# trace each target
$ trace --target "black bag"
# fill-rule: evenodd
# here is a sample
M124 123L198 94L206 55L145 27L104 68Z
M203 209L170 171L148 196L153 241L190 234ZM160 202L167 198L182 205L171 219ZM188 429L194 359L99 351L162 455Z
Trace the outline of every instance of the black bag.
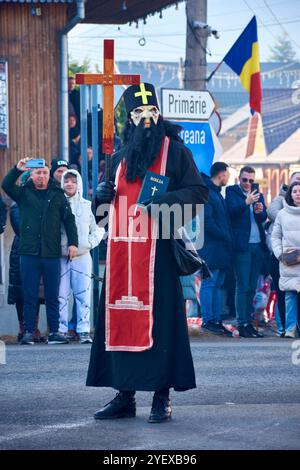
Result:
M186 246L187 241L192 247L193 245L186 233L184 233L185 241L181 238L177 239L172 234L170 238L176 264L177 272L180 276L184 276L193 274L199 271L202 279L208 279L212 277L212 275L205 261L200 258L195 248L187 249Z

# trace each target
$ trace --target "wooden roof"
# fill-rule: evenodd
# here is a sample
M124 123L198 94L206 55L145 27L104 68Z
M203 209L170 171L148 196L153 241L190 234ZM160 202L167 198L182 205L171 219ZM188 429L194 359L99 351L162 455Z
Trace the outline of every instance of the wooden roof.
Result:
M124 24L130 21L137 20L168 6L179 2L167 0L91 0L87 0L85 8L86 17L83 23L108 24ZM76 10L75 4L70 5L70 16L73 16Z

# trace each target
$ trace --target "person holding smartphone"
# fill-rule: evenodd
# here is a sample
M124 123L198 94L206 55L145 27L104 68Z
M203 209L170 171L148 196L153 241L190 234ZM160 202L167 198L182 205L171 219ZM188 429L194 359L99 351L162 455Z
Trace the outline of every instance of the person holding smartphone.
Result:
M21 160L11 169L2 182L2 189L18 204L20 213L20 240L19 244L20 266L24 296L24 307L25 333L20 344L34 344L34 332L37 307L39 286L41 277L43 278L47 319L49 329L48 344L62 344L68 342L64 336L59 333L59 302L58 298L60 279L61 235L61 224L65 226L68 242L68 256L72 259L77 255L78 237L75 219L70 206L63 192L50 177L49 166L38 167L28 157ZM19 186L15 183L28 167L32 168L30 178L24 186Z
M226 191L226 201L232 225L235 243L233 261L236 280L236 295L235 300L237 316L237 325L240 336L252 338L264 336L257 331L251 323L252 305L258 279L262 266L264 252L267 248L265 242L265 233L262 225L265 221L267 217L266 208L263 195L259 191L259 186L255 184L255 171L252 167L246 166L241 169L239 177L239 184L229 186Z

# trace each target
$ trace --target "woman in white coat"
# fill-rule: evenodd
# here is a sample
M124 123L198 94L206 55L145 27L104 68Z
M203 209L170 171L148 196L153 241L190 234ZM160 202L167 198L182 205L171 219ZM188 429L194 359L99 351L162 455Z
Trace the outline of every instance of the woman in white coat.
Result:
M92 269L92 262L90 251L98 245L102 238L103 234L97 225L91 209L91 202L82 197L82 180L80 175L76 170L70 169L62 174L61 185L69 202L74 215L78 234L78 252L76 257L71 262L67 257L67 240L65 232L62 226L62 237L61 241L62 247L61 270L61 276L59 296L60 312L60 322L59 331L65 335L68 331L68 326L69 302L72 288L76 304L77 320L76 331L79 337L81 343L91 343L90 332L91 279Z
M294 182L289 188L286 194L283 207L278 213L274 225L271 237L272 248L276 257L280 262L280 275L279 286L281 290L285 292L286 316L285 337L289 338L293 338L297 336L298 315L298 295L300 292L300 182ZM287 264L285 259L288 252L292 260L293 264ZM299 250L299 257L296 251L293 254L293 250Z

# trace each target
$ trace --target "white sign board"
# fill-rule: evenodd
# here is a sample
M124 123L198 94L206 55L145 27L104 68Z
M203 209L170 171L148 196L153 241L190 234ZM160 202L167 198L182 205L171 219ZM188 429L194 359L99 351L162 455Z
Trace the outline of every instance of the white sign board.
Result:
M179 89L166 89L162 88L162 113L164 117L168 119L179 119L203 121L208 120L214 111L215 105L211 94L207 91L194 91Z

